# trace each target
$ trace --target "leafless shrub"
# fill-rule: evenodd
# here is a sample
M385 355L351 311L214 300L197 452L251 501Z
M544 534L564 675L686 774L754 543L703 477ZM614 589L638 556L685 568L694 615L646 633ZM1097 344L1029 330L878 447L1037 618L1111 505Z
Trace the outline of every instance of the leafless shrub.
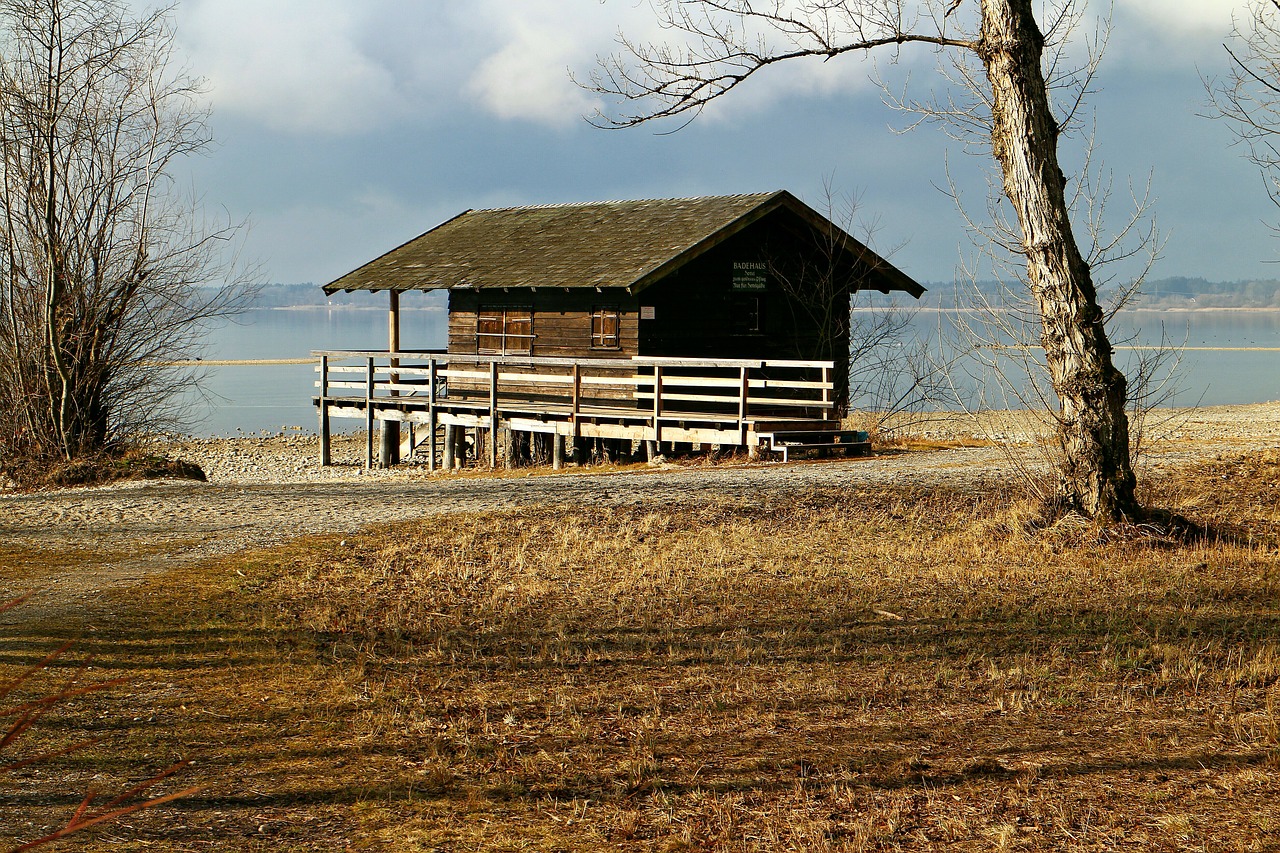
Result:
M192 195L175 184L172 168L182 159L200 152L210 143L198 83L172 66L172 35L167 8L133 17L128 5L115 0L5 0L0 3L0 455L72 458L97 451L142 432L178 423L184 411L175 394L193 382L192 369L169 366L200 354L200 330L211 321L241 308L253 291L237 261L226 261L240 226L203 218Z

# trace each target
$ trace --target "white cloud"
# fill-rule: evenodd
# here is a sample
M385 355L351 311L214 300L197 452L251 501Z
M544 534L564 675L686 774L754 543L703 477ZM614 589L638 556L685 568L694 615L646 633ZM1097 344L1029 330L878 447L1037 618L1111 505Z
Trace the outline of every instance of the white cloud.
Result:
M501 119L529 121L553 127L568 127L595 110L600 100L569 78L571 69L579 79L588 78L597 56L613 52L618 29L641 38L652 36L658 28L648 4L601 2L597 0L523 0L517 5L507 0L475 0L470 5L472 33L483 34L483 42L476 45L476 60L466 90L483 110Z
M1232 28L1233 14L1241 14L1245 0L1117 0L1116 4L1109 57L1116 62L1155 71L1166 69L1177 71L1189 71L1201 66L1210 66L1225 58L1221 46Z
M567 67L580 60L578 48L581 43L551 22L514 17L509 23L509 41L482 61L470 82L469 90L488 111L502 119L525 119L554 126L565 126L577 121L594 107L593 97L569 78Z
M177 30L194 72L209 79L216 111L243 117L276 130L334 135L383 131L391 126L479 112L503 121L521 121L557 128L571 128L605 101L569 80L570 68L581 78L589 77L598 56L618 52L617 31L636 41L679 41L680 33L659 28L650 4L628 0L470 0L466 3L406 3L396 0L187 0L178 7ZM1160 68L1211 62L1241 0L1117 0L1111 61ZM703 120L734 122L756 116L790 98L831 96L867 90L870 64L850 55L836 60L786 63L749 81L740 91L709 108ZM931 68L934 59L926 49L905 49L900 56L905 67ZM1094 0L1093 12L1105 12L1106 3ZM889 52L879 51L877 61L889 59Z
M1243 7L1243 0L1117 0L1117 9L1136 21L1141 21L1150 30L1176 35L1188 35L1210 30L1217 34L1225 33L1230 27L1232 15Z
M394 116L407 107L393 70L356 42L362 15L350 4L337 0L191 0L179 9L178 33L195 73L208 79L216 108L255 119L272 128L295 131L337 133Z
M622 52L616 38L621 31L630 42L680 44L682 33L661 28L649 3L590 0L523 0L515 9L509 0L478 0L471 6L475 20L481 21L488 36L487 54L479 63L467 89L483 109L500 118L525 120L552 126L568 126L602 105L608 114L608 99L587 91L568 78L570 69L581 82L589 79L599 57ZM816 62L789 63L751 81L734 97L708 108L706 119L753 115L787 98L823 94L864 86L867 66L853 61L826 63Z

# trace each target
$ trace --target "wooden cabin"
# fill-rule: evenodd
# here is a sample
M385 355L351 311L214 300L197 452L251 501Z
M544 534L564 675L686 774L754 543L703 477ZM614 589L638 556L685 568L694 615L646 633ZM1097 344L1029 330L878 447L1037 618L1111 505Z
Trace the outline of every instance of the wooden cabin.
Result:
M680 199L600 202L467 211L325 286L326 293L360 290L389 292L391 312L389 350L400 352L399 295L407 291L448 291L448 355L526 361L567 358L584 364L657 359L791 361L831 361L832 416L842 413L847 402L850 300L856 291L905 292L919 298L924 289L904 273L785 190L768 193ZM451 379L447 392L455 397L485 390L474 374ZM623 388L612 395L637 405L635 388Z

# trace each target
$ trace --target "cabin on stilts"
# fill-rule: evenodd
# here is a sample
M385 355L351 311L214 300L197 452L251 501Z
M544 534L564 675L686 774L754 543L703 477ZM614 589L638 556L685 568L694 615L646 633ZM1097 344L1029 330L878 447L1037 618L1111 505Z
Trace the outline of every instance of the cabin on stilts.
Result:
M917 298L925 291L915 281L785 190L761 194L469 210L325 286L325 291L385 291L390 303L388 351L318 351L321 464L330 464L330 418L359 418L367 426L365 465L375 465L374 435L381 428L377 464L394 465L405 452L425 452L430 467L454 468L471 459L491 465L543 454L558 467L569 454L668 453L699 445L788 454L810 448L865 449L866 435L840 429L848 394L851 298L856 291L905 292ZM438 290L448 292L448 346L443 352L408 348L401 341L400 302L403 292Z

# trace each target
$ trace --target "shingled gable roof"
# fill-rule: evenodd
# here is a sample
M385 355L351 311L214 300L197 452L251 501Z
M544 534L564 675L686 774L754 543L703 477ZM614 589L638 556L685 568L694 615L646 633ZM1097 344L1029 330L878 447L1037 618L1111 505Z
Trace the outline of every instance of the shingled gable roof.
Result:
M829 227L826 219L785 190L769 193L681 199L600 202L467 211L323 287L328 294L343 290L423 290L506 287L625 288L641 290L774 210L785 207L820 229ZM878 277L869 286L883 292L902 290L918 298L925 289L850 236L848 246L875 269Z

